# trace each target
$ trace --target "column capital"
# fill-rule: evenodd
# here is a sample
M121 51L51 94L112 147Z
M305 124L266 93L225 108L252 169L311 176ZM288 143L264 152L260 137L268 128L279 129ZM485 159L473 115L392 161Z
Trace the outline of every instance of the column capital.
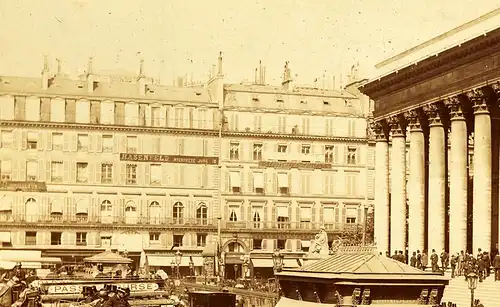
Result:
M404 115L408 123L411 132L412 131L422 131L419 114L417 110L410 110L406 112L405 113Z
M370 128L374 133L377 142L378 141L388 141L386 125L385 126L382 120L378 121L374 121L370 123Z
M440 114L438 105L435 103L431 104L428 104L422 108L429 121L429 126L433 126L442 125L442 122Z
M465 120L465 119L463 115L463 110L461 102L457 96L453 96L455 97L450 97L445 99L443 102L445 106L449 109L450 113L451 120Z
M474 114L489 113L489 106L487 102L487 98L483 90L484 89L479 88L478 89L474 89L467 92L466 91L466 95L472 105L474 112Z
M500 102L500 81L498 81L494 83L491 86L491 87L493 90L496 96L498 102L499 100Z
M395 115L388 118L387 117L387 122L393 134L393 136L404 136L405 134L405 130L404 123L402 120L401 116Z

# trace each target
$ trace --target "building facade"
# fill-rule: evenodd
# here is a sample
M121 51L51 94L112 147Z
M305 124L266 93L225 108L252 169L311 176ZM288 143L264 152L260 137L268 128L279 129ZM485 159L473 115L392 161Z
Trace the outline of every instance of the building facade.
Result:
M460 252L494 251L498 250L499 230L499 187L498 102L500 92L498 66L500 55L500 30L498 24L500 13L498 9L391 59L379 65L390 67L382 76L364 85L359 89L375 101L374 120L373 128L376 134L376 149L375 240L380 251L407 250L411 253L417 250Z
M279 248L290 252L294 258L300 258L308 247L303 241L309 241L323 224L330 233L341 232L346 224L357 225L364 219L364 210L373 202L373 148L369 145L366 126L370 103L353 88L340 91L293 86L287 78L281 86L268 86L262 78L252 84L224 84L221 56L217 73L203 86L160 86L144 75L142 63L138 75L124 76L94 72L90 59L86 74L75 80L62 74L60 66L55 74L50 73L46 61L41 78L0 77L0 94L1 146L0 153L2 185L0 215L1 239L4 249L42 250L44 255L63 258L67 263L109 248L125 252L134 259L145 249L152 267L170 267L174 249L181 249L185 255L181 266L187 266L190 255L198 268L202 266L200 254L207 242L212 242L217 234L219 216L224 249L234 258L257 249L260 254ZM272 266L270 253L265 266Z

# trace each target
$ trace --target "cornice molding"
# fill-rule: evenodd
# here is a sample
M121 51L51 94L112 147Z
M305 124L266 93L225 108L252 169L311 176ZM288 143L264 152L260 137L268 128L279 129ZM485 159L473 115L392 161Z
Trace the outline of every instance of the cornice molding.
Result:
M256 138L282 139L291 140L300 140L323 141L336 141L340 142L361 143L366 143L368 140L368 138L341 137L325 136L315 136L307 135L287 134L269 133L241 132L227 132L222 132L222 136L233 137Z
M261 114L272 114L295 115L299 115L322 116L341 117L356 118L366 119L366 117L360 114L350 113L337 112L333 111L306 110L292 109L276 109L272 108L250 107L225 106L223 111L230 111L245 112Z

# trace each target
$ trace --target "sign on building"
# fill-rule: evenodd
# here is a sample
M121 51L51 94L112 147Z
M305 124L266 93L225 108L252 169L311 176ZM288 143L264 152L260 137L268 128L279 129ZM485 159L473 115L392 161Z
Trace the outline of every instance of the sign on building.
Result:
M163 163L195 164L200 164L217 165L219 161L218 157L191 156L166 155L154 154L138 154L120 153L120 161L142 162Z

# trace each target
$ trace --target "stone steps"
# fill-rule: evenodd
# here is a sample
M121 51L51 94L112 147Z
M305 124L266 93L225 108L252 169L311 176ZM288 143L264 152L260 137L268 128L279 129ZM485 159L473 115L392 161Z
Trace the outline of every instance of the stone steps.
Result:
M463 276L450 280L450 284L446 287L442 301L443 302L452 302L458 305L456 307L470 307L470 291L468 288L468 284ZM487 279L480 283L475 291L475 298L480 300L485 307L492 307L500 305L500 281L495 282L494 278L491 274ZM447 274L448 277L451 277Z

